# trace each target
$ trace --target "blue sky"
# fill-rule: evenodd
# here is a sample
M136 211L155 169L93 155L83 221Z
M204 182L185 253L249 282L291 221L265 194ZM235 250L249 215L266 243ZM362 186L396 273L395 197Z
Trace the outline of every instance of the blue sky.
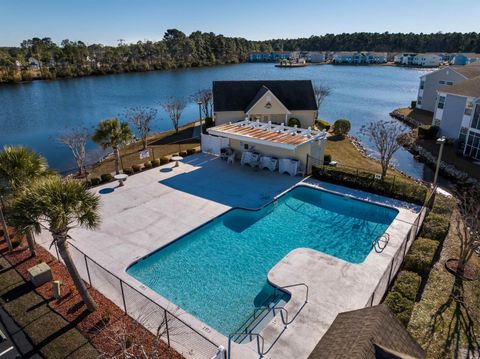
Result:
M480 30L478 19L480 4L479 0L336 0L242 0L238 1L218 0L156 0L0 0L0 46L18 45L22 39L34 37L50 37L58 43L63 39L82 40L88 43L98 42L106 44L116 44L118 39L134 42L145 39L160 40L167 28L176 28L188 34L196 30L219 33L229 36L238 36L254 40L305 37L315 34L367 31L376 32L447 32L452 31L467 32Z

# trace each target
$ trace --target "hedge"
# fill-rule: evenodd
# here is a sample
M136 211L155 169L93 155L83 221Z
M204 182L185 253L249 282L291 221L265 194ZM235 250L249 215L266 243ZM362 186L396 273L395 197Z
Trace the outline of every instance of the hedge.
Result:
M160 163L163 164L161 165L166 164L170 162L170 158L166 156L164 156L160 158Z
M185 151L188 153L186 154L191 155L196 153L196 149L194 148L190 148Z
M331 126L331 124L325 120L317 119L315 122L318 128L321 130L325 129L328 132L330 130Z
M345 119L339 119L337 120L336 120L333 126L333 130L336 135L340 135L342 136L346 135L350 131L351 127L350 121L349 121Z
M133 166L132 164L132 169L134 173L140 172L141 170L141 165L135 164Z
M91 178L89 182L91 186L96 186L100 184L101 183L101 179L97 177L92 177L94 178Z
M109 182L113 180L113 176L109 173L105 173L107 174L102 174L100 178L101 178L101 181L105 183L105 182Z
M153 166L151 162L152 161L148 161L143 164L143 169L141 170L144 170L151 169Z
M418 292L421 284L422 279L421 276L416 273L408 271L402 271L398 274L391 291L400 293L402 296L410 300L415 301Z
M455 206L455 201L453 198L444 196L445 195L436 194L435 199L433 207L430 213L433 213L443 215L449 218L452 213Z
M445 239L448 233L450 225L449 217L446 217L443 215L431 212L424 221L422 227L420 234L421 237L425 237L441 242Z
M133 174L134 172L132 168L124 168L123 171L124 174L129 175L129 176Z
M155 167L159 166L161 164L160 159L156 158L158 159L153 159L151 162L152 166Z
M401 179L397 177L389 176L385 177L383 181L376 179L374 173L343 167L336 167L317 165L312 166L312 174L314 178L324 181L370 192L391 197L416 204L423 205L427 194L427 188L419 184Z
M405 258L404 263L404 269L407 270L412 271L422 276L426 276L429 272L433 263L433 261L439 245L439 242L431 239L423 238L419 238L413 242L411 247L408 253Z
M300 121L296 118L293 117L288 120L288 126L291 127L298 126L296 127L301 127L301 125Z
M420 125L418 129L418 137L422 139L435 139L437 138L438 128L439 127L428 125Z
M414 301L408 299L398 292L390 291L386 297L384 302L395 314L400 321L406 326L407 326L411 316L413 309L414 305Z

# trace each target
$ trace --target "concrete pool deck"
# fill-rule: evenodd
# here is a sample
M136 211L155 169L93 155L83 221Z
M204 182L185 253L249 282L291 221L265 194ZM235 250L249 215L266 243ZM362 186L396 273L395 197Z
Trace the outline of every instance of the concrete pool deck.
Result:
M266 357L275 358L306 358L326 331L338 313L366 306L379 281L388 269L392 259L398 252L420 208L394 200L309 179L304 181L300 178L226 163L215 157L203 154L197 154L186 158L178 169L169 164L140 173L128 178L124 187L118 187L114 181L91 190L101 195L101 227L94 232L78 229L72 231L73 244L94 260L133 287L172 312L218 345L227 347L228 341L226 337L179 308L126 273L127 267L135 261L168 244L185 234L234 207L258 208L264 205L286 190L301 182L310 185L394 207L399 210L399 214L387 231L391 236L389 244L382 253L371 252L362 264L351 264L314 250L300 248L291 252L270 271L268 278L273 284L281 286L304 282L310 287L309 301L276 342ZM255 340L248 344L232 344L232 358L258 357ZM304 302L305 290L302 286L288 289L293 295L286 308L293 316ZM265 338L267 347L283 328L278 315L261 333ZM179 342L172 346L187 357L206 357ZM98 289L121 307L121 300L111 287L106 287ZM44 232L36 240L48 248L51 242L51 236Z

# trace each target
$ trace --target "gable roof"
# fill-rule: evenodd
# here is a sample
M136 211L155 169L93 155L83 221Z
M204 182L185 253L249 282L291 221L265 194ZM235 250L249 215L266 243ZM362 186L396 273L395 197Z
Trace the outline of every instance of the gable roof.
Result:
M457 66L453 67L453 70L469 79L479 76L480 76L480 66L475 66L467 65L465 66Z
M312 83L310 80L278 80L274 81L213 81L214 112L229 111L247 111L248 107L266 93L269 89L288 110L318 110ZM266 87L266 90L261 88Z
M370 359L382 358L382 351L396 352L414 358L425 358L425 352L399 321L391 311L384 303L377 306L365 308L348 312L340 313L336 318L328 330L318 343L308 359L333 358Z
M474 97L480 97L480 76L470 79L469 79L457 84L449 86L444 86L439 89L438 92L443 92L456 95ZM478 68L480 69L480 65Z
M249 104L245 109L244 111L247 112L269 91L269 89L265 86L263 84L262 86L255 96Z

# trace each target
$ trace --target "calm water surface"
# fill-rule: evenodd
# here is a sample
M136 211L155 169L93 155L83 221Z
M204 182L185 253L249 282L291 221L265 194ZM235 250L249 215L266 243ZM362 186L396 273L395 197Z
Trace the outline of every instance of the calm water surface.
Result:
M359 130L363 123L390 118L388 114L392 109L408 105L416 96L419 78L425 70L384 67L316 65L293 69L278 68L271 64L241 64L206 68L127 74L54 81L36 81L26 84L0 86L0 146L7 144L23 144L43 154L54 168L61 170L73 168L74 163L67 149L54 141L57 136L70 129L81 127L93 130L99 120L120 115L129 107L140 105L155 107L159 110L159 115L152 127L153 132L172 128L171 122L161 108L161 102L172 96L187 98L199 89L210 87L213 80L296 79L309 79L329 85L333 91L320 108L320 117L332 122L339 118L348 118L352 123L352 134L359 137L367 148L372 148L367 140L359 136ZM416 162L410 154L402 149L395 155L395 166L418 179L424 176L423 165ZM185 109L182 124L198 119L198 106L192 103ZM101 151L91 142L88 147L91 159L98 157Z

